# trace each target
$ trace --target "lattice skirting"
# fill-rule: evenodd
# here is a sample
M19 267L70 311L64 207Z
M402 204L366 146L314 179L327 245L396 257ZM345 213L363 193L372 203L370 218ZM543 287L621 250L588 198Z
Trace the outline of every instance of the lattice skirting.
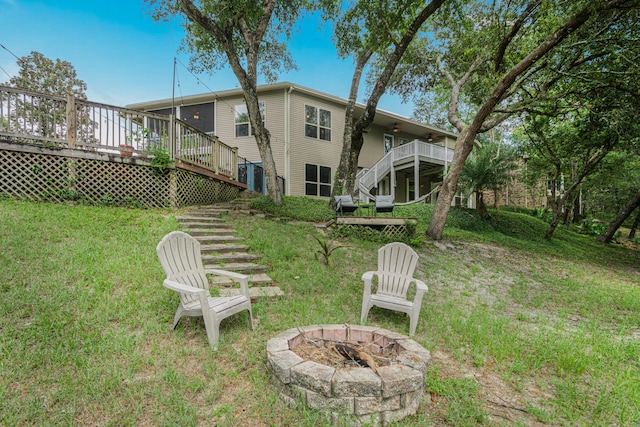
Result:
M181 169L169 169L162 173L149 166L79 158L72 158L56 155L4 150L0 150L0 196L32 200L44 200L60 202L75 200L96 204L153 208L179 207L227 201L236 198L240 189L234 185Z
M390 239L402 239L408 237L413 237L405 224L389 225L380 226L376 225L354 225L343 224L336 226L345 233L343 234L360 235L365 235L373 233L378 233Z

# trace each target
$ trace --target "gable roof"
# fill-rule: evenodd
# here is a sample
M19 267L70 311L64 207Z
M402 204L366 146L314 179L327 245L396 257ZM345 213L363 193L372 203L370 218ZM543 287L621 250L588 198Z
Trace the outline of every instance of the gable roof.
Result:
M397 114L381 109L377 109L373 124L390 129L396 124L401 123L403 130L411 134L428 136L427 135L431 134L456 138L457 134L449 131L431 126L401 115ZM272 91L289 89L342 105L346 107L348 103L346 99L319 91L310 88L285 81L272 84L260 85L257 87L258 93ZM215 92L210 92L180 97L180 101L182 105L190 105L210 102L215 99L232 97L243 96L243 92L241 88L232 89ZM151 110L165 108L172 105L172 98L136 103L125 106L126 109L141 110ZM356 103L355 112L356 118L359 114L363 114L366 106L361 103Z

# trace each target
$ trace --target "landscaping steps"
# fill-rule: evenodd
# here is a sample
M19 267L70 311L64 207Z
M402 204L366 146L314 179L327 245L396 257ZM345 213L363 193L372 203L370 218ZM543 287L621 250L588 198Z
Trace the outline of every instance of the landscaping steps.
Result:
M201 243L201 249L203 264L206 268L222 269L249 275L250 298L271 297L283 296L283 292L276 286L270 286L273 282L267 273L268 267L254 263L261 256L248 253L245 245L240 243L245 239L235 236L235 231L231 224L227 223L224 217L231 210L248 213L248 203L244 201L233 201L223 204L193 208L176 218L182 229ZM220 286L220 295L225 296L237 295L240 291L229 278L216 276L211 279L212 284Z

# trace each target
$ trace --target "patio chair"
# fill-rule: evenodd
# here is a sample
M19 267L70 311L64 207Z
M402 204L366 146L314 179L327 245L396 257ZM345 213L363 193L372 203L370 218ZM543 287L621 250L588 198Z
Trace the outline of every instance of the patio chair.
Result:
M335 196L336 205L335 209L337 214L338 212L341 217L345 213L353 213L359 209L360 209L359 205L355 204L352 199L351 195L344 195L342 196Z
M395 218L395 208L394 197L390 195L380 195L376 196L374 209L374 216L376 216L378 212L391 212Z
M248 276L229 271L214 269L205 269L202 262L199 242L190 235L180 231L175 231L166 235L157 246L156 251L167 277L163 282L164 286L177 292L180 297L180 302L174 318L173 329L175 329L179 321L183 316L198 317L203 316L209 342L214 351L218 349L220 323L224 319L245 310L248 310L249 326L253 329L251 304L248 287ZM241 295L226 297L212 297L209 290L209 282L206 274L211 274L224 276L240 283L241 289Z
M361 324L365 323L370 309L374 306L405 313L410 317L410 334L411 338L415 333L423 296L428 289L425 283L412 277L418 260L418 254L407 245L399 242L395 242L386 245L378 250L378 271L369 271L363 274L364 288L361 316ZM416 291L413 301L407 300L407 294L412 284L415 284ZM377 288L374 294L372 290L377 283ZM377 279L374 284L374 276Z

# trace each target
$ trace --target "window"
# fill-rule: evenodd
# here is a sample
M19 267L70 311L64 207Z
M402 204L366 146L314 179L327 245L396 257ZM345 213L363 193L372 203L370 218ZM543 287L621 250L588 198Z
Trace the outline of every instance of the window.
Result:
M384 134L384 152L385 154L392 150L393 148L393 139L394 139L393 135Z
M203 104L184 106L180 106L180 119L203 132L210 133L214 131L214 103L207 103Z
M251 135L254 135L254 131L251 128L248 111L246 104L235 105L235 137L243 137ZM259 102L260 111L262 118L266 126L265 106L264 102Z
M308 137L329 141L331 141L331 113L330 111L307 105L305 105L305 135Z
M400 138L399 141L399 145L403 145L408 143L409 141L409 140L402 138Z
M330 197L331 193L331 167L320 166L312 164L305 164L305 195L314 196Z

